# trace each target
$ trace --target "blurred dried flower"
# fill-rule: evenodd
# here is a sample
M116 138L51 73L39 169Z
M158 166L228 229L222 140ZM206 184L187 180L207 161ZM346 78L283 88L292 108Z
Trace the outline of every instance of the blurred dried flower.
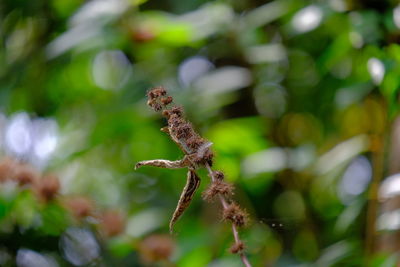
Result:
M89 216L93 212L94 206L93 202L88 198L83 196L75 196L73 197L69 197L63 200L63 203L66 208L71 212L73 216L79 219L82 218Z
M60 183L57 177L57 176L50 174L51 175L46 175L39 179L38 180L35 186L36 192L38 194L39 198L48 203L51 199L52 201L58 193L60 188Z
M158 261L164 260L168 260L172 254L175 248L175 244L171 237L167 235L154 234L147 237L140 243L139 247L139 251L142 259L145 263L149 264L154 263Z
M26 185L33 184L37 181L38 177L38 175L35 170L27 166L21 166L17 168L16 168L14 172L13 179L21 186Z
M123 232L125 228L125 218L121 212L114 210L110 210L106 211L100 215L100 222L101 220L100 228L101 232L107 237L113 237Z
M14 173L16 165L16 162L8 158L4 159L0 162L0 182L3 182L7 180L11 179Z
M134 41L138 42L143 43L153 40L155 37L154 32L153 34L152 30L142 26L143 27L139 27L133 31L132 36L134 40Z

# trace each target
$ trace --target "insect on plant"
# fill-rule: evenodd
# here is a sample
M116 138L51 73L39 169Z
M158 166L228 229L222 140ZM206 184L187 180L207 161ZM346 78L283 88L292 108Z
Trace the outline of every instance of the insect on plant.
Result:
M181 160L173 161L162 159L148 160L139 162L135 165L135 169L144 166L151 166L171 169L184 168L188 168L186 184L182 192L176 208L170 221L169 228L172 233L174 225L189 205L194 195L200 184L200 178L195 171L200 168L206 168L211 179L211 185L202 193L203 199L210 202L217 198L221 203L223 210L222 216L224 220L232 222L232 230L235 241L230 250L232 253L239 254L244 265L251 266L244 252L244 245L239 237L238 228L245 226L247 222L247 213L243 210L234 202L230 198L233 194L233 185L224 181L224 174L220 171L212 171L212 166L214 154L211 149L212 143L201 137L193 128L192 124L184 119L183 108L173 105L173 98L167 94L166 90L162 87L156 87L147 92L148 99L147 104L157 112L161 112L167 120L168 125L160 130L167 133L183 152L184 156Z

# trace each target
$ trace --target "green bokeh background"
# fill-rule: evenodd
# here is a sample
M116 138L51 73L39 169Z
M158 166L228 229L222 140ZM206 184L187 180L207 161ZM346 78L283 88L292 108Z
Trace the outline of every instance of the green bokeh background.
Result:
M240 232L247 247L246 252L254 266L368 266L395 266L397 259L389 250L379 250L379 232L367 230L377 219L380 212L367 216L376 201L377 188L399 163L388 155L398 149L390 136L399 110L398 91L400 80L400 12L396 1L352 0L313 1L277 0L273 1L235 0L206 1L200 0L177 1L115 0L45 0L27 1L1 0L0 6L0 112L4 122L11 122L16 114L26 114L33 120L42 118L54 120L58 125L56 149L44 165L36 166L40 171L56 173L61 181L60 196L82 195L92 199L98 209L119 209L125 214L125 229L113 238L97 238L101 248L101 256L89 266L145 266L139 246L148 236L168 233L168 223L185 182L186 171L144 168L134 172L133 167L137 161L158 158L177 160L183 155L169 137L158 130L167 123L146 105L145 92L152 87L161 85L167 88L178 104L184 107L187 117L204 137L211 141L216 155L214 167L226 172L226 179L236 185L235 198L250 214L251 224ZM60 236L71 226L91 230L97 236L96 221L75 222L57 199L47 204L40 203L31 191L0 183L0 265L13 266L19 249L30 249L53 258L59 266L70 266L59 245ZM191 205L176 226L176 233L171 237L175 245L170 259L150 262L146 266L242 266L238 256L228 253L232 240L229 225L221 222L219 203L208 204L202 200L200 194L210 181L204 170L200 170L202 184ZM342 187L345 171L362 160L365 185L357 194L345 194ZM6 149L7 123L0 124L0 154L2 158L15 156ZM294 19L308 10L308 19L299 22ZM23 156L20 160L36 165ZM375 246L367 242L373 236ZM193 65L184 65L192 60Z

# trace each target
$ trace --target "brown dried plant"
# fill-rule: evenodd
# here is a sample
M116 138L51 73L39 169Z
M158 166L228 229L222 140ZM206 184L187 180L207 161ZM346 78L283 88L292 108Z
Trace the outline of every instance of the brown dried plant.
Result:
M213 162L213 153L210 148L212 143L201 137L193 128L192 124L184 119L182 108L172 104L173 98L167 95L166 90L162 87L157 87L150 90L147 94L148 99L147 104L156 111L161 113L167 119L168 125L160 130L167 133L170 137L178 146L184 154L183 159L175 161L160 159L150 160L138 162L135 166L136 169L142 166L152 166L171 169L184 168L188 168L187 177L187 181L179 200L176 208L170 221L170 231L172 232L173 226L189 205L200 183L200 179L196 172L197 169L204 167L206 168L211 179L211 185L203 193L203 198L207 201L211 201L218 198L223 208L223 219L232 223L232 230L235 242L231 248L231 252L240 255L242 261L245 266L251 266L244 252L244 245L239 237L238 228L244 226L247 221L247 213L229 198L233 193L233 185L224 181L224 174L220 171L213 171L211 167Z

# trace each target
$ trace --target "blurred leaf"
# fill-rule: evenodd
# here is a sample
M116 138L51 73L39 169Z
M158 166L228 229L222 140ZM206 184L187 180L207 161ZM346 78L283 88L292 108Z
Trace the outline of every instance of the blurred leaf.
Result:
M19 194L14 203L13 210L14 215L17 222L19 224L24 227L28 227L31 226L35 217L37 209L37 201L34 195L29 191L23 191L23 192Z
M209 247L197 247L197 248L190 252L185 254L179 262L179 266L186 267L202 267L207 265L210 261L212 257L211 251L210 251Z
M128 254L132 252L133 248L133 244L132 243L128 238L124 237L118 237L111 240L110 241L108 245L109 248L111 253L120 258L127 256Z
M40 230L49 235L60 235L68 226L70 222L69 217L65 209L55 203L50 203L43 207L43 208L40 213L41 214L42 224L40 228Z
M267 127L266 123L259 117L250 117L248 118L244 118L227 120L219 123L210 128L206 134L209 140L213 143L213 147L216 151L217 159L215 163L216 169L220 168L226 172L228 180L234 180L238 178L240 171L240 158L255 152L257 152L267 147L267 140L263 137L264 132Z

